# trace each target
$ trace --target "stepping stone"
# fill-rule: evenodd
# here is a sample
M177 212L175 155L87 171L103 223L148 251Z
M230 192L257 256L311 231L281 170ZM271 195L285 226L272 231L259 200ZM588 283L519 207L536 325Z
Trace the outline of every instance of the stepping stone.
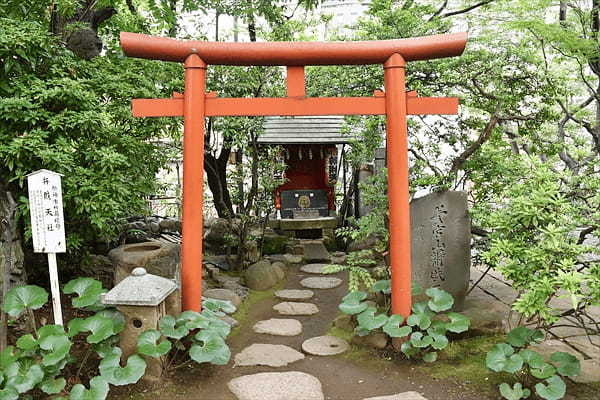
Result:
M328 266L332 264L317 263L313 263L315 264L306 264L299 269L303 272L315 274L324 274L326 273L322 271Z
M331 256L324 245L322 241L312 242L304 243L303 246L304 247L303 258L306 262L324 262L322 261L330 262Z
M310 290L286 289L275 292L275 296L280 299L292 301L307 300L314 296L314 292Z
M362 399L365 400L428 400L420 394L416 392L412 391L409 392L407 392L386 396L373 397Z
M260 321L256 323L253 327L254 332L267 334L279 336L295 336L301 334L302 330L302 325L298 320L292 319L280 319L272 318L272 319Z
M278 312L282 315L313 315L319 312L318 307L314 304L310 303L292 302L283 302L274 306L273 309Z
M262 344L253 344L246 348L235 356L235 362L234 366L260 366L281 367L286 366L291 363L305 358L304 354L290 347L284 345Z
M231 302L236 308L240 306L242 300L234 291L227 289L215 288L213 289L209 289L203 292L204 297L214 299Z
M308 288L315 289L331 289L337 287L343 283L341 279L333 277L310 277L304 279L300 281L301 286Z
M319 380L313 376L302 372L271 372L242 376L231 380L228 384L229 390L236 396L238 400L324 400L324 395L322 390L322 386Z
M314 337L303 342L302 346L302 350L306 353L319 356L329 356L343 353L349 349L349 345L345 340L332 336L324 336Z

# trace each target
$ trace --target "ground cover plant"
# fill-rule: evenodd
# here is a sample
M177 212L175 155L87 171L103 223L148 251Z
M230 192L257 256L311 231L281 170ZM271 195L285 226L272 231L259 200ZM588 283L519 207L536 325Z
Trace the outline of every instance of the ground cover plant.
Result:
M9 346L0 353L0 400L13 400L30 398L34 395L54 395L56 399L82 400L87 399L99 400L107 397L111 386L121 386L133 384L139 381L145 373L147 364L144 357L162 358L165 371L190 362L224 365L229 361L230 352L225 340L230 332L230 326L219 318L226 311L231 312L233 306L227 302L216 300L204 301L204 310L200 313L188 311L176 316L164 316L160 321L159 330L148 330L139 335L136 352L128 357L123 367L121 363L122 350L118 347L119 335L126 321L122 314L114 308L100 304L100 295L106 291L99 281L89 278L76 278L65 285L63 293L75 295L72 299L73 307L87 311L90 316L69 320L66 327L50 324L37 327L35 312L48 302L48 294L43 288L33 285L15 287L8 292L4 299L3 310L15 320L26 314L30 332L19 337L14 346ZM97 375L90 377L87 388L81 380L80 375L86 364L97 362ZM83 355L75 354L73 346L76 337L84 338L85 350ZM67 365L78 365L75 376L65 374Z
M519 381L512 386L505 382L499 385L500 394L507 400L516 400L529 398L533 392L545 400L557 400L563 398L566 393L566 385L562 377L572 377L578 375L580 371L580 361L574 356L568 353L558 351L551 354L548 361L539 353L529 348L531 344L543 341L545 333L522 326L512 330L507 334L505 343L498 343L487 353L485 362L488 369L497 372L502 372L513 374Z

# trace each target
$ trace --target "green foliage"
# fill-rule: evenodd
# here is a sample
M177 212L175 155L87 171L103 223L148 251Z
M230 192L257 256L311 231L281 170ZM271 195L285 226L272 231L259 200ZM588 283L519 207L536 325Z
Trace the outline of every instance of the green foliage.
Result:
M393 338L409 337L409 339L401 345L401 350L408 358L419 357L426 362L434 362L437 358L437 352L446 348L449 343L447 332L461 333L468 330L470 320L461 314L451 312L444 314L440 313L451 308L454 302L452 296L446 292L437 288L431 288L426 291L430 301L414 303L411 314L405 321L401 315L389 315L385 312L377 314L378 310L366 304L367 293L359 291L352 291L343 298L339 308L343 313L354 316L358 324L355 330L356 335L363 336L380 329L389 336ZM380 281L372 287L383 294L389 294L389 283Z
M336 273L342 271L348 271L349 275L349 292L358 291L363 287L370 288L376 283L368 269L364 266L373 266L376 262L373 258L373 253L369 250L361 250L359 251L349 253L346 260L346 264L342 265L328 265L323 270L324 273Z
M4 313L5 312L13 317L18 317L24 311L28 309L31 310L35 310L41 308L48 300L48 294L44 289L34 285L28 285L26 286L22 286L16 287L8 291L4 299L3 306Z
M63 289L64 294L71 294L75 293L79 296L72 299L73 306L79 308L83 308L95 305L100 301L101 294L104 293L101 282L90 278L81 277L70 281Z
M526 380L526 382L531 382L530 377L543 381L535 384L534 388L523 388L523 383L517 383L511 388L506 382L499 385L500 392L503 397L509 400L515 399L528 398L534 389L536 394L545 400L557 400L563 398L566 392L566 386L561 376L576 376L580 371L580 362L575 356L562 352L555 352L550 357L550 362L546 362L540 354L528 348L533 343L541 342L545 337L540 330L535 330L521 326L510 331L507 335L506 339L508 343L498 343L487 353L485 363L488 369L497 372L509 373Z

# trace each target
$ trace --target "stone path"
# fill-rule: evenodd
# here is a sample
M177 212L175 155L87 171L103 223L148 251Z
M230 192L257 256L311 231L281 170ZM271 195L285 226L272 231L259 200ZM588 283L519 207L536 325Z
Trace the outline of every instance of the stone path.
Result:
M256 322L253 327L254 332L261 334L265 342L277 341L277 343L254 343L249 345L234 356L234 368L264 366L274 368L282 368L300 361L316 363L328 357L346 352L350 346L345 340L332 336L313 336L299 342L293 338L303 333L303 323L310 323L310 319L300 323L298 319L281 318L271 318ZM253 373L234 378L226 385L238 400L311 400L340 399L333 394L325 395L322 383L312 374L299 371L278 371L274 372ZM314 291L293 288L275 291L275 297L284 301L272 306L273 312L282 315L301 316L313 318L324 318L319 316L320 310L318 306L308 300L317 301ZM296 283L304 287L323 290L338 288L343 282L341 278L334 277L313 277L305 278ZM427 400L418 393L412 391L380 397L373 397L365 400ZM313 274L323 274L322 270L327 264L322 263L291 267L292 273L303 272ZM321 246L312 243L305 260L324 261L325 255Z

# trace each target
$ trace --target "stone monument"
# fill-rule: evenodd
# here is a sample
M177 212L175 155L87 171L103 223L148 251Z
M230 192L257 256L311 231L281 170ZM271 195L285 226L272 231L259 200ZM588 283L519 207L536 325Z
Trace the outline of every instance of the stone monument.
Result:
M412 245L412 282L425 288L432 287L438 287L452 294L455 300L454 310L462 310L469 283L471 258L470 253L471 227L466 193L457 191L446 191L438 193L433 193L412 201L410 205Z

